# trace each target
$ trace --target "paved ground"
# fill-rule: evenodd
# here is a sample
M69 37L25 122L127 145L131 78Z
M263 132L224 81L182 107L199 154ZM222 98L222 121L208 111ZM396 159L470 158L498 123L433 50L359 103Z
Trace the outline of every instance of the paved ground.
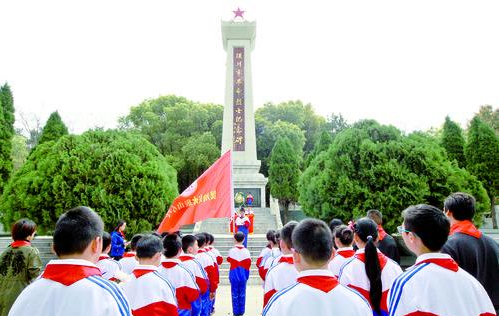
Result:
M256 316L260 315L262 311L263 301L263 289L261 285L248 285L246 295L246 311L245 315L250 316ZM217 291L216 306L214 316L232 316L232 307L230 291L230 285L220 285Z

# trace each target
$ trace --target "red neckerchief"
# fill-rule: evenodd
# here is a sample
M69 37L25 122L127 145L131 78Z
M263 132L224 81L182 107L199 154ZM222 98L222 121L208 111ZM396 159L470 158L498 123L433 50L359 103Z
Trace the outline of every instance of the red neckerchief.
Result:
M343 250L339 249L337 251L337 255L340 255L345 258L349 258L355 255L355 250L351 249L347 249Z
M309 276L299 277L296 282L302 283L322 291L326 293L330 292L333 289L339 284L338 280L334 277L330 276L326 276L319 275L315 276Z
M46 268L41 277L47 279L60 283L66 286L69 286L78 281L87 277L95 275L101 276L101 272L98 267L70 264L48 264Z
M452 271L457 272L459 268L458 264L451 258L430 258L417 263L417 265L424 263L433 263L444 268Z
M380 268L383 269L386 264L388 260L386 256L383 253L379 252L378 253L378 259L380 264ZM355 257L364 263L365 263L365 253L359 253L355 254Z
M151 272L157 271L154 269L145 269L137 268L139 269L134 269L132 272L136 278L138 278L142 276Z
M449 235L452 235L456 233L461 233L466 234L472 236L476 238L480 238L482 234L471 221L467 220L463 221L460 221L452 225L450 231Z
M245 247L240 245L235 245L235 248L242 249L246 248Z
M110 256L106 254L101 254L99 257L98 261L100 261L106 259L110 259Z
M283 256L281 256L278 262L281 263L281 262L285 262L289 264L294 264L294 261L292 256L287 256L289 257Z
M124 258L135 257L136 253L134 252L125 252L123 256Z
M378 241L382 241L386 236L387 234L381 225L378 225Z
M182 261L182 262L190 260L193 260L194 258L194 256L190 255L183 255L178 258Z
M123 238L124 240L125 238L125 234L123 232L119 231L119 232Z
M199 249L198 251L198 255L200 253L204 253L207 251L204 249Z
M165 261L167 262L162 262L161 265L165 268L167 269L175 267L175 266L179 264L177 262L169 261Z
M16 248L25 246L29 246L32 244L28 241L24 240L17 240L19 241L15 241L10 244L12 248Z

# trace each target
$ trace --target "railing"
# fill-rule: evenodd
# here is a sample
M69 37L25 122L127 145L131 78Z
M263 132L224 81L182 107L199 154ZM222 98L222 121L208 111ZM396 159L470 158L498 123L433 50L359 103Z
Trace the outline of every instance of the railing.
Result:
M271 214L275 216L276 219L277 229L281 229L283 226L282 220L280 215L280 211L278 199L272 198L274 197L270 196L270 210Z

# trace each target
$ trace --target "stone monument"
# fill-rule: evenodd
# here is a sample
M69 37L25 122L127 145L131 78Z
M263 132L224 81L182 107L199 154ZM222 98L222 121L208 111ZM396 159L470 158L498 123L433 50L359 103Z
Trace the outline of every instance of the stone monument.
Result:
M222 145L222 154L231 148L233 155L233 175L234 193L241 192L245 195L250 193L254 196L253 207L265 207L265 187L268 181L259 171L261 163L257 158L256 151L256 140L254 112L252 90L251 53L255 46L256 23L244 20L243 12L238 8L234 13L234 19L230 21L221 21L223 48L227 52L226 63L226 77Z

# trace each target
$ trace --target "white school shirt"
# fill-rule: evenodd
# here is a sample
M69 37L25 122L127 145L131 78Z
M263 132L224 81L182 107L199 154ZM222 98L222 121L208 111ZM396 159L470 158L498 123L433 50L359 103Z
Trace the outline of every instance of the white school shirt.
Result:
M264 309L262 316L302 316L306 315L321 316L337 315L346 316L372 316L372 312L368 303L361 295L340 284L330 271L326 270L306 270L298 274L297 282L275 294Z
M335 255L328 265L328 269L337 277L339 276L340 269L355 253L355 252L352 247L344 247L337 250Z
M128 252L126 253L125 253L123 258L119 260L120 266L121 264L121 269L124 273L129 274L131 274L133 270L139 263L135 257L136 253L134 252Z
M292 254L289 254L281 256L276 265L269 269L268 273L267 273L264 285L264 307L273 295L277 292L295 283L298 275L298 272L295 267L293 262L293 258Z
M282 254L279 248L273 248L271 253L263 260L263 270L262 272L263 276L263 280L265 280L267 274L270 268L271 268L277 264L282 256Z
M205 270L209 280L209 284L210 292L215 292L218 286L218 278L217 274L216 267L214 264L213 259L207 254L205 249L200 249L199 248L198 253L195 257L199 262L203 268Z
M200 292L193 275L181 263L180 259L166 259L161 262L159 270L160 274L170 281L175 289L176 296L179 309L187 310L191 310L191 303L195 301L199 298Z
M95 264L101 269L102 273L102 277L108 280L115 281L117 281L117 275L116 273L121 270L121 264L117 261L111 258L110 257L110 256L106 254L102 254L99 258L98 262Z
M364 260L365 254L364 248L358 250L353 257L342 266L338 279L340 283L354 289L364 296L369 302L369 295L370 283L365 270ZM387 300L388 292L394 281L402 272L400 266L395 262L377 250L381 268L382 294L380 305L381 310L387 312Z
M133 270L131 280L122 285L123 291L128 299L134 316L143 316L178 315L178 311L177 302L175 296L175 290L171 283L162 276L158 271L158 267L147 265L139 265Z
M496 315L491 301L482 285L469 273L458 267L457 263L447 254L435 253L428 253L419 256L415 264L396 279L389 293L388 299L390 316L405 315L465 316L489 316Z
M262 249L258 257L257 258L256 264L257 268L261 268L262 266L262 262L264 265L264 258L265 258L271 253L272 249L267 246L266 247Z
M191 272L195 278L196 283L202 294L204 294L208 289L209 284L209 280L207 275L201 264L196 260L194 255L188 254L182 254L179 258L182 262L183 266L187 268Z
M220 252L215 247L211 246L210 245L211 250L210 251L214 254L216 261L219 266L223 263L223 258Z
M63 260L50 260L41 276L22 291L9 312L8 316L90 316L105 316L109 315L132 316L128 301L119 287L115 284L101 277L99 268L89 261L78 259L65 259Z
M240 226L245 225L246 221L249 225L250 223L249 217L245 216L242 218L239 216L237 217L235 222L236 226Z

